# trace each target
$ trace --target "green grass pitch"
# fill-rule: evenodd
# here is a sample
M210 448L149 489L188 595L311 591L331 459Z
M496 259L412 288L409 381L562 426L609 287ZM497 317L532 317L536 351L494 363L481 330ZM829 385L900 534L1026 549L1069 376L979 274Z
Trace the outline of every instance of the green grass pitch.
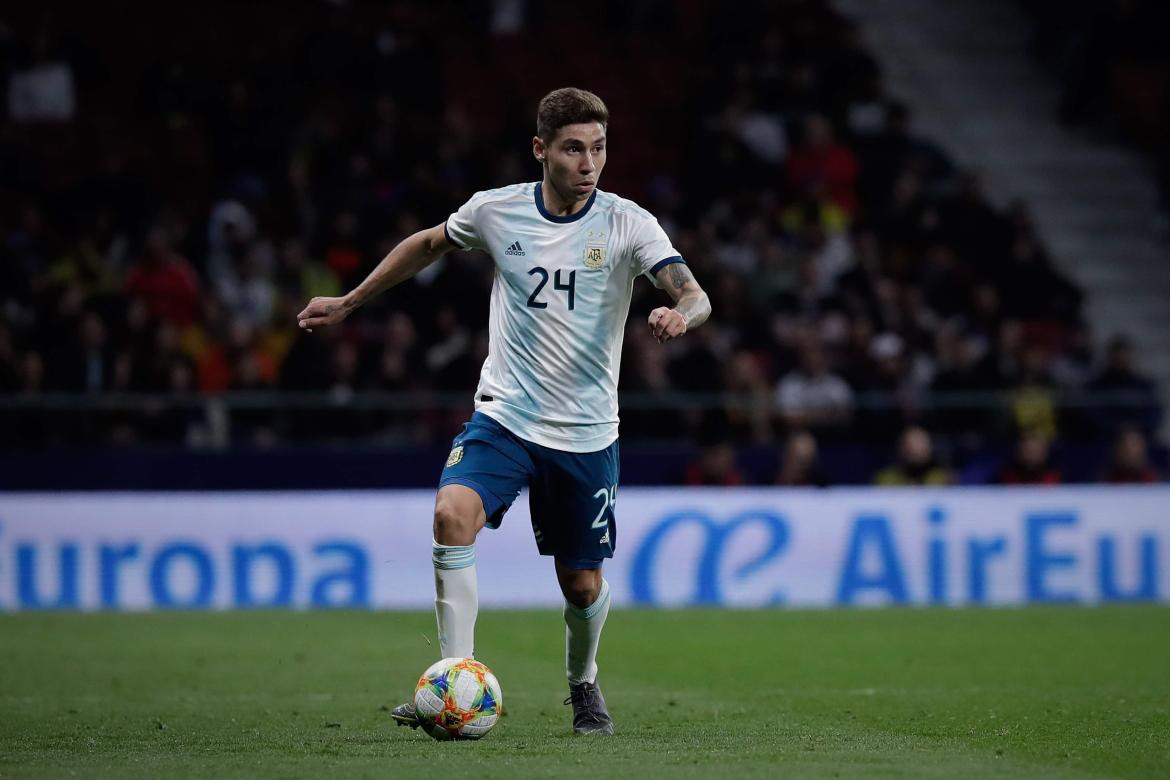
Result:
M558 612L483 612L477 629L481 657L501 679L508 716L481 742L442 743L392 724L385 709L405 700L420 672L436 658L433 617L425 613L305 613L33 614L0 616L0 777L500 777L1072 777L1170 777L1170 609L1162 607L996 609L992 610L690 611L613 611L603 639L600 677L619 731L613 739L572 736L563 677L563 623Z

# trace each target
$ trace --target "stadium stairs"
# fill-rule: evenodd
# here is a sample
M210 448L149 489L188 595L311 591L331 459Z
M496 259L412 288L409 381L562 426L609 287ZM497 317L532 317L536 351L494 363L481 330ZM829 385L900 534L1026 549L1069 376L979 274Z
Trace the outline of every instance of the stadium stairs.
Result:
M1000 205L1019 198L1027 202L1054 261L1087 291L1087 313L1098 347L1114 333L1127 333L1136 340L1140 365L1160 386L1165 409L1170 399L1170 251L1156 234L1157 198L1152 166L1136 154L1085 132L1064 128L1056 118L1058 87L1027 57L1028 22L1009 0L835 0L836 8L859 24L863 36L881 63L890 94L913 107L915 131L941 143L962 165L979 173L989 197ZM1170 433L1170 417L1165 416L1161 433L1164 440Z

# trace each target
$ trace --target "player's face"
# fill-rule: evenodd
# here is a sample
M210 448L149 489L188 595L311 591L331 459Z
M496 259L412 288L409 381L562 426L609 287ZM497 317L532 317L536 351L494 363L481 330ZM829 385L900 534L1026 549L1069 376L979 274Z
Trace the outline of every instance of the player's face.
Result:
M571 202L587 199L596 189L600 175L606 161L606 144L605 129L599 122L566 125L559 130L550 143L546 144L538 138L534 139L534 151L546 168L546 178L561 197Z

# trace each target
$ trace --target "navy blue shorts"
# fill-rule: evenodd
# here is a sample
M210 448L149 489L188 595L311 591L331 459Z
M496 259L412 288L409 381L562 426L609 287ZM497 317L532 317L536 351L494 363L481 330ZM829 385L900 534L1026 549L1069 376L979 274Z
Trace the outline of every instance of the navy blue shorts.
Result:
M534 535L541 555L555 556L560 564L576 569L593 569L601 567L603 559L612 557L616 544L615 504L619 469L619 449L616 441L605 449L590 453L575 453L553 449L519 438L487 415L476 412L456 438L438 486L460 484L475 490L483 502L488 528L498 528L505 513L525 486L530 489L529 501Z

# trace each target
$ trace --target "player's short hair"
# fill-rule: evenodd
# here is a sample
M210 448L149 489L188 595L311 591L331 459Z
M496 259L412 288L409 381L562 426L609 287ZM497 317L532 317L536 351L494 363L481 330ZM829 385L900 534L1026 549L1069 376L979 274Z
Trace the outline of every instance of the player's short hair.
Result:
M537 120L537 135L546 143L551 142L561 128L568 125L598 121L603 127L607 127L609 116L608 109L602 99L592 92L577 88L568 87L555 90L544 96L538 105Z

